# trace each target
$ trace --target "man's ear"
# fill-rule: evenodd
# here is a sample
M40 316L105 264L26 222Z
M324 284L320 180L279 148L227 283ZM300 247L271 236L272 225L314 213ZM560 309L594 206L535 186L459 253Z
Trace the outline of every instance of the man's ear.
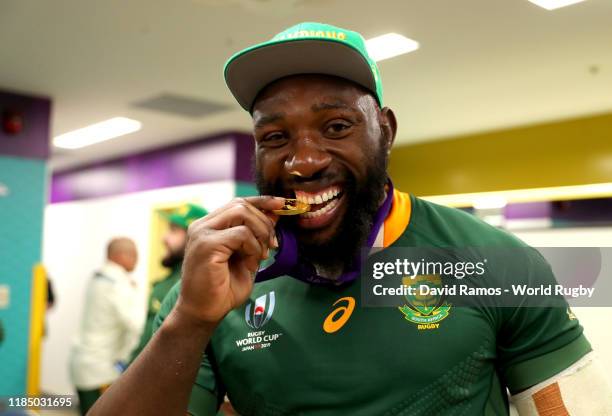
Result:
M397 121L395 116L392 110L388 107L384 107L381 111L381 129L383 133L383 138L386 142L385 145L389 154L394 141L396 135L397 129Z

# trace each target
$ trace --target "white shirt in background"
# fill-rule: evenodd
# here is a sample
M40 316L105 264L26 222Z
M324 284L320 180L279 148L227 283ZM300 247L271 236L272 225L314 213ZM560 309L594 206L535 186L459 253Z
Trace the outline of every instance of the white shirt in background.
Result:
M91 390L110 384L120 376L120 370L116 367L117 362L128 360L130 353L138 344L145 317L137 288L123 268L109 260L90 280L87 287L84 311L78 335L72 348L70 359L70 373L73 384L81 390Z

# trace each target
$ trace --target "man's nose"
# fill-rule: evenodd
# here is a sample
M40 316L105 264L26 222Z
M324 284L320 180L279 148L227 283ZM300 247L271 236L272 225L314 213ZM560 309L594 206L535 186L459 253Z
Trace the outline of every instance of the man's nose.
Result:
M305 178L310 178L323 171L329 166L332 160L331 156L318 141L310 138L303 137L294 141L292 151L285 162L285 168L287 172L293 175Z

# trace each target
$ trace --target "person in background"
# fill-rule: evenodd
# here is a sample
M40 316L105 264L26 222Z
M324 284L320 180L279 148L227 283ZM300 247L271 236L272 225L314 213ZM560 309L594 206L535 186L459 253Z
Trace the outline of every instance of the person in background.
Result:
M107 246L107 261L93 276L88 283L85 301L85 308L77 338L70 355L70 373L71 379L77 390L81 414L85 415L108 386L120 376L123 364L129 358L129 354L137 344L142 327L143 317L138 299L137 286L130 276L137 263L138 255L135 243L129 238L113 238Z
M54 307L55 303L55 295L52 283L48 274L46 275L47 291L47 298L45 314L45 321L43 327L43 337L47 337L48 333L48 325L46 321L46 314Z
M147 344L153 333L153 325L154 319L160 308L162 302L169 290L179 281L181 274L181 269L185 251L187 231L190 224L196 220L207 215L207 211L201 206L194 204L185 204L165 217L169 223L168 231L164 235L162 239L164 245L166 249L166 254L160 263L165 267L170 269L170 273L165 277L154 284L148 302L148 308L146 322L137 348L132 352L131 361L133 361Z
M47 275L46 279L47 283L47 307L46 309L48 310L52 309L55 303L55 295L52 282L51 281L48 275Z

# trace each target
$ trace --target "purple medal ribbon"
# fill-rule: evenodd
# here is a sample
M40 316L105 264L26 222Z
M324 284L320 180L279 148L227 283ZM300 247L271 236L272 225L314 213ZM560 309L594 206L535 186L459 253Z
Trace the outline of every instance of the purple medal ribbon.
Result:
M333 280L319 276L316 271L313 265L305 261L299 259L297 243L295 235L289 231L279 227L277 230L277 235L279 242L279 248L274 257L275 262L264 269L257 272L255 282L261 282L282 276L287 275L311 284L320 285L336 286L351 282L357 278L359 274L362 260L361 251L352 264L352 269L344 273L338 278ZM393 184L389 178L387 186L387 194L385 200L378 210L374 218L373 225L366 243L368 251L372 248L380 229L390 210L393 199Z

